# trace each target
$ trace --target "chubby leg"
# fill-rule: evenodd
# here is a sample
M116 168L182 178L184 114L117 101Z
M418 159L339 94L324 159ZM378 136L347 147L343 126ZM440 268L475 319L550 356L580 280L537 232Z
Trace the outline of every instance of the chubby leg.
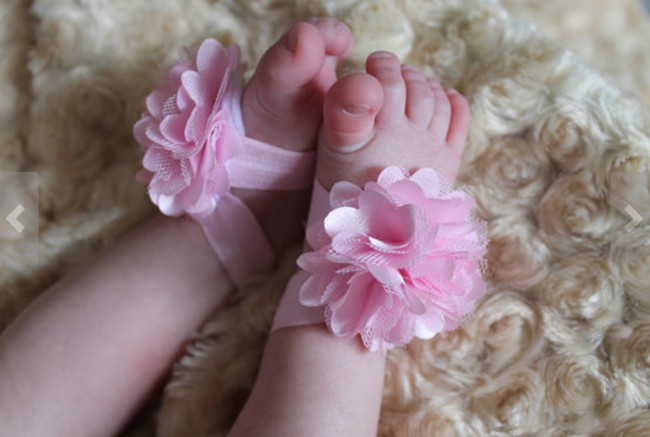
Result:
M427 166L437 168L453 180L457 172L469 123L469 110L465 99L455 91L444 91L438 82L429 79L412 67L401 66L394 54L378 52L369 57L366 66L367 74L357 74L341 78L330 90L324 102L324 119L318 150L317 177L323 188L330 189L336 181L346 180L361 186L369 180L374 180L383 168L394 165L411 170ZM231 431L231 436L376 436L383 384L384 358L381 354L365 350L358 339L345 339L334 337L321 324L287 328L274 331L270 335L253 392Z
M163 377L191 335L224 300L232 286L198 226L192 221L158 217L131 232L94 261L51 288L0 336L0 435L59 436L99 436L116 434ZM242 110L248 136L298 151L313 148L321 121L323 96L334 81L337 60L350 51L352 42L349 29L333 19L321 19L296 25L268 51L243 95ZM258 218L276 251L281 251L299 238L309 193L240 191L240 195ZM302 123L300 130L286 130L299 116Z
M225 298L230 288L229 281L213 255L198 226L189 221L158 217L137 228L82 269L53 286L10 326L0 339L0 435L98 436L114 434L122 427L169 370L169 366L191 335Z
M384 356L378 353L369 353L358 340L341 339L332 336L321 324L283 329L271 333L264 354L260 370L252 394L229 434L231 437L248 436L317 436L359 436L376 436L384 377Z

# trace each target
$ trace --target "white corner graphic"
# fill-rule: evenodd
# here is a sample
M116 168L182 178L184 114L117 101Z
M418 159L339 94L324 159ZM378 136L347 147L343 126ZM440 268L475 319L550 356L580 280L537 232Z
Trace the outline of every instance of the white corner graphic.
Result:
M22 233L25 228L23 224L18 221L18 216L24 212L25 208L20 204L6 217L6 221L19 233Z
M632 206L628 204L625 208L625 210L631 218L632 220L624 227L627 232L631 232L643 219L643 218Z

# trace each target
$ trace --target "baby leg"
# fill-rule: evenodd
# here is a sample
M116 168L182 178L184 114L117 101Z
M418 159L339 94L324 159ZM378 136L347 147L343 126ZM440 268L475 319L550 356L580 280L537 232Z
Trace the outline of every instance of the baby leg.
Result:
M0 435L92 436L113 435L119 431L165 375L191 335L224 300L233 286L197 224L190 220L158 217L131 232L96 259L46 292L0 336ZM268 51L243 95L242 110L247 136L297 151L313 149L322 117L322 98L334 79L338 59L348 53L352 44L349 29L331 18L297 24ZM258 219L277 253L299 238L309 196L308 191L292 193L240 190L239 194ZM301 130L287 130L297 116L301 118Z
M410 170L422 167L435 167L453 180L458 170L469 121L469 110L465 98L453 91L444 91L438 82L429 79L412 67L402 67L394 54L379 52L370 56L366 65L367 74L356 74L342 78L330 89L324 103L324 120L318 150L317 179L326 190L338 181L350 181L360 186L376 177L383 168L394 165ZM364 349L358 338L342 338L331 335L322 324L284 328L271 332L256 383L249 399L231 431L231 436L376 436L383 384L384 355Z

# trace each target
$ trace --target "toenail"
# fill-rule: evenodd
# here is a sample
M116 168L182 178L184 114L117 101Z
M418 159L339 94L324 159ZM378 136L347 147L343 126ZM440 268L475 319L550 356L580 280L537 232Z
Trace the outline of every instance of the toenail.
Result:
M447 88L446 91L449 95L459 95L460 93L456 90L453 88Z
M286 37L285 42L286 47L291 51L294 52L297 48L299 40L297 26L294 26L289 32Z
M342 110L346 115L359 116L365 115L370 113L370 107L365 105L348 105L344 107L343 106Z
M371 54L371 57L376 58L392 58L394 57L393 53L386 51L378 51Z

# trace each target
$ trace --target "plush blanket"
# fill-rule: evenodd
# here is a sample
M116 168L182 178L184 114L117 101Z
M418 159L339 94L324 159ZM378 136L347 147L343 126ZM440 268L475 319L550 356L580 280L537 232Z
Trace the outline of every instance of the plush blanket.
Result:
M386 48L464 93L471 104L473 121L459 180L475 189L478 214L490 223L488 294L459 330L389 352L379 432L383 436L567 435L650 436L650 192L650 25L639 0L340 0L156 0L4 0L0 10L0 172L38 172L39 235L15 239L0 232L0 329L4 328L40 291L152 213L143 188L133 180L141 154L130 133L143 108L143 99L156 82L160 66L169 64L184 46L190 46L209 36L240 45L250 72L263 52L291 22L314 15L334 15L350 24L358 44L344 70L358 69L369 52ZM253 279L202 329L177 364L163 392L123 434L174 436L211 436L224 434L238 413L252 385L276 304L298 253L287 252L277 271Z

